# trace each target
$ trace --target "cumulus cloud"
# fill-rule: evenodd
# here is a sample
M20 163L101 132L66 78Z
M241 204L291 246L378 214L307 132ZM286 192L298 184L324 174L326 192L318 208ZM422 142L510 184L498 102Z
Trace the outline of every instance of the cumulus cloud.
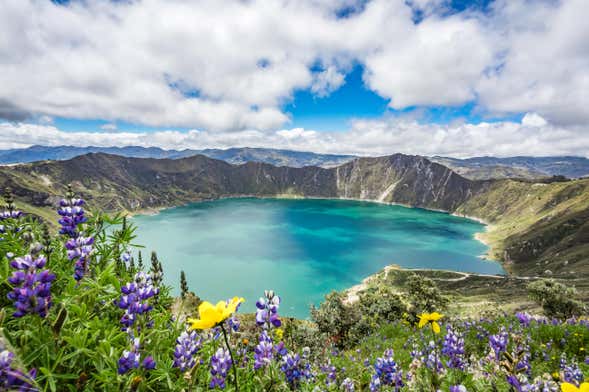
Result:
M589 105L589 29L586 19L587 0L546 1L528 2L522 1L498 0L494 6L492 21L496 36L496 65L491 67L476 87L482 105L491 110L499 112L522 112L535 111L553 123L566 124L589 124L589 113L586 109Z
M376 120L358 120L353 122L350 130L342 132L320 132L303 128L283 129L275 131L245 130L229 132L191 130L186 132L167 130L151 132L119 132L115 133L79 132L64 132L51 125L0 123L0 148L20 148L32 145L117 146L129 146L160 147L166 149L181 149L226 148L238 146L277 148L326 153L356 154L369 156L386 155L398 152L410 154L464 157L487 155L503 156L526 155L548 156L553 155L571 155L586 156L589 149L589 136L575 128L556 126L545 121L538 114L529 114L520 122L505 122L446 125L423 124L408 118L384 118Z
M328 68L322 71L315 74L311 88L312 92L319 97L324 97L328 95L332 92L338 89L345 81L345 75L339 71L336 66L329 66Z
M368 87L389 100L392 108L437 105L459 105L473 100L485 110L498 113L535 112L556 124L589 124L589 49L589 24L584 22L586 0L550 1L496 0L488 13L469 10L449 15L445 0L345 0L309 0L291 1L269 0L216 0L190 1L146 0L138 2L98 1L72 1L61 5L49 1L9 0L0 1L0 116L11 121L23 121L31 114L124 121L160 127L196 127L209 130L278 129L290 122L282 107L298 89L308 89L323 97L342 85L350 63L361 63L365 68L364 79ZM412 19L415 8L426 12L418 24ZM314 64L330 64L324 71L313 73Z
M117 125L113 123L108 123L101 126L100 127L102 130L110 132L118 130L117 129Z

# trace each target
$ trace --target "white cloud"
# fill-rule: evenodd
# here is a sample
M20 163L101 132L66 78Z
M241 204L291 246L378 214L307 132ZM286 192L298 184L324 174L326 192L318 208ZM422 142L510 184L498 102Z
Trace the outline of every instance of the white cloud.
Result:
M589 53L589 25L586 18L587 0L543 1L531 2L520 0L499 0L495 6L495 12L493 18L497 49L496 64L480 81L477 87L481 104L491 110L499 112L536 112L553 123L568 124L589 124L589 118Z
M547 125L547 121L536 113L526 113L524 117L522 119L522 125L526 126L535 127L543 127Z
M98 118L113 123L119 120L153 126L197 128L229 138L227 131L262 130L264 135L287 126L290 120L283 107L297 89L309 89L321 97L340 87L353 63L365 65L364 79L368 87L389 100L392 108L437 105L459 105L475 100L483 113L533 113L585 139L589 122L589 24L585 22L586 0L551 1L497 0L487 14L471 10L451 15L444 12L447 0L412 0L413 6L425 10L425 19L415 25L412 10L405 0L373 0L360 7L361 0L250 0L203 0L198 2L177 0L147 0L134 2L96 1L70 1L67 6L48 1L6 0L0 2L0 116L15 122L36 116ZM336 11L344 6L356 10L345 18L337 19ZM318 63L326 66L322 72L311 72ZM437 135L446 132L433 125L429 128Z
M108 123L101 126L100 127L102 130L111 132L117 130L117 125L114 123Z
M337 67L333 66L329 66L324 70L315 74L313 78L313 82L311 86L311 91L316 95L320 97L324 97L328 95L332 92L338 89L345 81L345 75L338 71Z
M246 130L230 132L221 132L192 130L187 132L164 130L153 132L126 132L108 133L86 132L64 132L54 126L29 124L0 123L0 149L26 147L31 145L120 146L154 146L166 149L192 149L240 147L258 147L277 148L324 153L338 153L368 155L386 155L398 152L412 154L463 157L487 155L503 156L526 155L573 155L586 156L589 149L589 135L574 128L555 126L542 120L538 115L527 115L521 123L515 122L445 125L421 124L411 119L389 118L368 121L364 120L354 121L350 130L342 132L321 132L299 128L272 131Z

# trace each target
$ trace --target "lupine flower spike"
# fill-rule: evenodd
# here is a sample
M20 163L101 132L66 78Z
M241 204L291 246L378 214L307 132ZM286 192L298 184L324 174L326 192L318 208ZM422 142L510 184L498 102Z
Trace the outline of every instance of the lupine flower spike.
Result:
M55 275L51 273L48 269L43 269L46 263L46 258L42 255L37 256L31 255L16 258L9 263L12 268L16 269L8 280L11 285L13 285L13 289L7 296L13 302L16 309L13 315L15 317L22 317L28 314L35 313L42 317L46 316L48 311L52 304L51 297L51 284L55 279Z
M89 269L90 256L93 248L94 239L91 237L85 237L79 227L87 221L84 210L82 206L86 203L80 198L76 198L70 186L69 185L66 198L61 200L58 214L62 217L59 221L61 226L60 233L71 238L65 244L69 260L75 261L75 268L74 277L76 281L80 281L87 273Z
M36 370L32 370L27 374L13 367L14 353L4 348L0 350L0 391L12 391L16 390L21 391L38 391L33 385L36 374Z

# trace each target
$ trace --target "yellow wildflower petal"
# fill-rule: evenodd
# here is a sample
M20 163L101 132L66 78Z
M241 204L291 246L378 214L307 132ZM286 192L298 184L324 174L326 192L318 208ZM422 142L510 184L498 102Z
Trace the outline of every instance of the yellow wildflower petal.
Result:
M193 319L190 326L190 330L201 329L207 329L212 328L215 324L215 323L209 320L195 320Z
M585 382L581 384L579 389L580 391L581 392L589 392L589 382Z
M433 321L432 324L432 329L434 333L439 334L441 329L440 330L440 325L435 321Z
M423 328L428 322L429 321L427 315L428 314L423 314L418 316L420 320L418 326L419 328Z
M437 312L434 312L429 314L429 320L432 321L437 321L444 316Z
M564 392L577 392L581 390L574 385L570 383L564 383L562 384L561 385L561 391Z

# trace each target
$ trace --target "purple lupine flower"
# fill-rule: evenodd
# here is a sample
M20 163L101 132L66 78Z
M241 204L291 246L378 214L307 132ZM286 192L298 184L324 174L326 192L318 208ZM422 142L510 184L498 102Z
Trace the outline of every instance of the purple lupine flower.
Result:
M355 386L353 380L349 378L345 378L342 382L340 386L340 389L345 392L354 392L355 390Z
M142 271L135 274L134 281L127 284L121 287L122 295L117 303L118 307L125 310L125 312L120 321L123 325L122 330L130 332L140 315L146 315L153 307L148 300L159 293L159 289L152 284L151 277ZM144 326L151 327L151 321L147 320Z
M440 371L443 369L443 365L440 359L440 354L436 351L438 350L434 341L429 341L424 348L422 355L423 356L422 361L426 367L433 370Z
M196 331L189 332L185 331L176 339L176 346L174 354L174 359L173 366L178 368L184 372L194 367L196 363L196 359L195 356L201 347L202 343L202 339L198 338Z
M254 350L254 369L257 370L270 364L272 360L274 355L274 351L273 344L267 341L260 341Z
M14 360L14 353L6 349L2 349L0 352L0 391L7 391L13 390L24 391L38 391L33 385L33 381L36 375L36 370L32 370L27 374L13 367L12 364Z
M22 215L22 211L10 209L0 212L0 221L11 219L19 219Z
M26 255L14 259L10 262L10 266L18 271L13 272L7 281L13 286L13 290L6 296L14 303L16 310L13 314L14 317L22 317L30 313L35 313L42 317L46 317L48 311L52 304L51 297L51 282L55 279L55 275L46 269L42 269L46 263L46 259L42 254L36 257L32 255Z
M280 297L276 295L272 290L266 290L264 293L264 297L260 297L256 303L256 323L264 328L279 327L281 326L281 322L277 314L280 303Z
M80 198L75 198L73 196L60 201L60 206L57 212L62 218L57 222L62 226L59 232L72 238L76 238L79 234L77 226L87 221L83 207L84 203L84 200Z
M500 332L495 335L491 335L489 338L489 344L495 355L495 359L498 361L501 357L502 353L506 351L508 343L508 334L503 327Z
M327 363L321 366L321 370L326 376L326 386L330 386L335 384L337 376L337 371L336 367L332 364L330 360L328 359Z
M520 323L523 327L528 327L530 324L532 320L532 317L527 313L518 312L517 314L516 312L516 316Z
M375 373L372 377L370 384L370 389L372 392L380 390L381 386L392 386L394 391L397 392L404 386L403 379L403 373L393 358L394 354L392 349L388 349L384 352L384 356L376 359L374 366Z
M121 261L122 261L126 264L128 264L129 263L131 259L131 255L129 251L130 250L125 250L121 255Z
M212 376L210 384L210 388L214 388L217 387L221 389L225 389L225 383L228 373L231 368L232 364L230 353L227 349L219 348L211 358L211 363L210 361L211 368L210 372Z
M140 355L139 351L140 347L140 342L138 338L134 338L132 342L130 350L124 350L123 353L118 362L118 374L124 374L133 369L139 368L140 364Z
M258 345L254 349L254 369L256 370L265 367L271 363L274 358L278 356L283 357L288 353L283 341L273 345L273 339L268 335L267 330L263 330L259 337L259 341Z
M241 323L238 317L234 314L234 315L229 318L228 317L229 331L236 332L240 329Z
M67 252L68 259L71 261L75 261L74 272L74 277L76 281L80 281L87 273L89 269L90 254L92 253L94 240L93 237L88 237L78 236L78 237L69 239L65 245Z
M465 386L461 384L459 385L450 386L449 391L450 392L467 392L467 390Z
M531 372L532 368L530 362L531 357L529 345L527 343L519 344L515 352L521 354L518 359L518 362L516 366L516 371L519 373L525 372L529 376L531 376Z
M130 350L124 350L122 355L119 359L118 364L118 373L122 375L134 369L138 369L141 365L145 370L150 370L155 369L156 364L152 356L147 356L141 363L140 342L140 338L135 338L131 340L131 345Z
M448 357L447 364L449 368L464 370L465 366L464 360L465 350L464 345L465 345L463 336L455 331L454 330L451 325L447 325L447 332L445 336L442 349L442 353Z
M574 384L578 386L584 380L584 376L582 371L579 367L577 363L573 361L568 364L564 355L560 358L560 367L563 378L563 381Z
M307 360L303 360L299 354L289 353L283 357L280 369L284 374L287 382L291 388L295 388L299 386L302 381L310 380L314 377L311 372L310 365Z
M68 257L71 261L75 261L75 268L74 277L76 281L80 281L87 273L89 269L90 255L92 251L93 237L84 237L82 232L77 227L87 221L83 207L85 203L83 199L74 197L73 192L69 189L67 198L61 200L59 209L57 211L61 218L59 222L61 226L59 233L71 237L65 244L67 251Z
M156 363L153 357L152 356L148 356L143 360L142 365L145 370L151 370L155 369L156 365Z

